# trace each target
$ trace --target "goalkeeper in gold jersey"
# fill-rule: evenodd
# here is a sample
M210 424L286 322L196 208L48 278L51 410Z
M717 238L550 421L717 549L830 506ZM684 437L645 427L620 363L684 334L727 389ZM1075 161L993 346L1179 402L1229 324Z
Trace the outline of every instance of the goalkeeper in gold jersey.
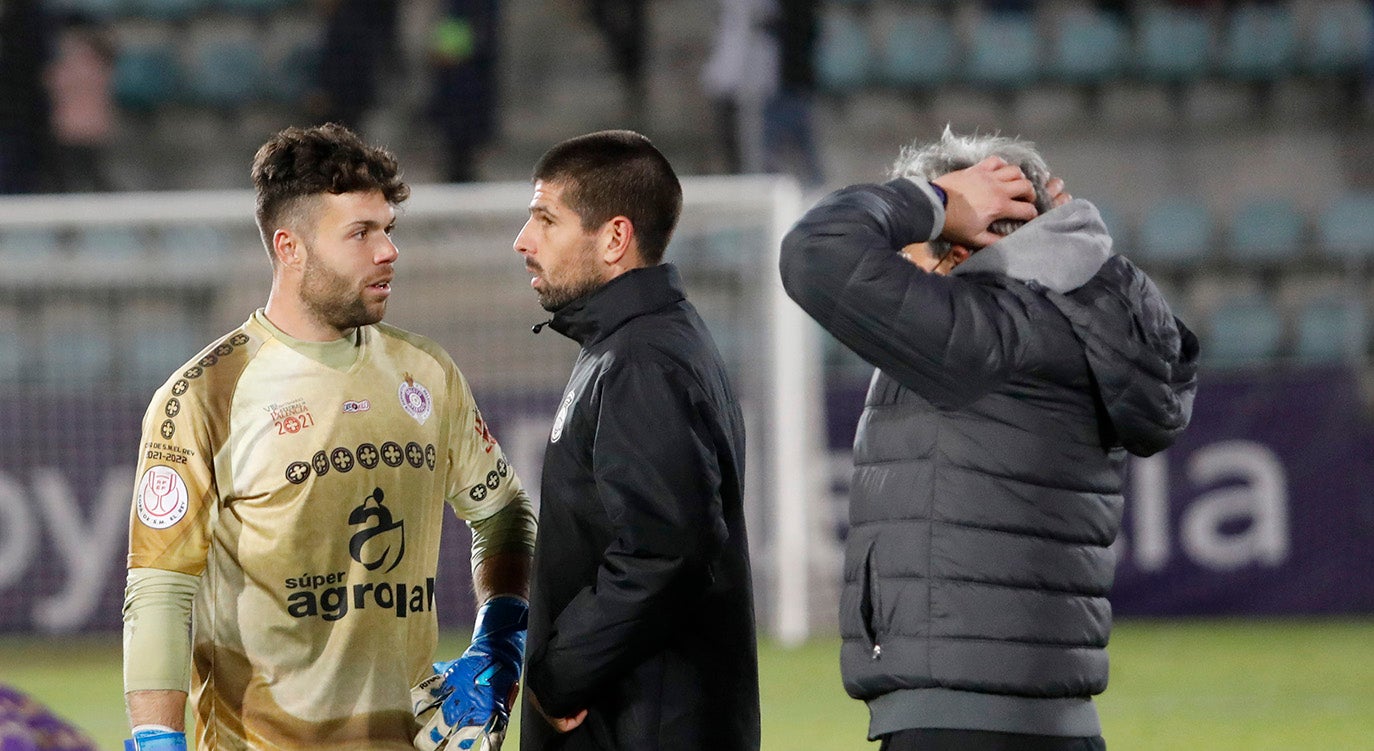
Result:
M188 693L196 716L197 749L374 749L499 748L516 688L525 637L529 567L535 527L527 495L488 428L461 373L443 349L427 339L382 323L398 253L391 239L397 206L409 196L393 156L337 125L282 130L260 149L253 164L257 222L271 260L272 284L267 304L172 375L155 394L144 419L131 521L128 581L124 605L125 689L134 738L126 745L144 751L186 749L183 723ZM447 506L473 528L473 577L479 611L474 643L460 659L433 665L436 638L435 589L441 525Z

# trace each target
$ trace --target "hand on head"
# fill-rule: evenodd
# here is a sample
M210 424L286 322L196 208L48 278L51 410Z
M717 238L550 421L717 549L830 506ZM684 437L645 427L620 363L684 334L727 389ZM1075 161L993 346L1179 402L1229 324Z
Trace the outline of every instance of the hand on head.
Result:
M1007 219L1029 221L1039 215L1034 203L1034 186L1023 174L1021 169L996 156L991 156L968 168L951 172L934 180L947 194L946 218L941 237L953 244L976 250L997 241L1001 236L989 230L989 226L995 221Z
M1074 199L1065 189L1065 183L1061 178L1053 177L1047 181L1046 187L1051 199L1052 207L1057 208L1065 204Z

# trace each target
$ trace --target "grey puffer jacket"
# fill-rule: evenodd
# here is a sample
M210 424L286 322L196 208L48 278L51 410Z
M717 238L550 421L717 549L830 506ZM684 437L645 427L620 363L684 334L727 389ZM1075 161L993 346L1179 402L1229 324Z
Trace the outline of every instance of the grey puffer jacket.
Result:
M877 367L856 436L841 611L842 671L848 693L870 703L870 737L908 728L958 728L1068 736L1098 735L1101 729L1090 697L1106 688L1114 556L1110 548L1120 527L1125 453L1148 455L1167 447L1188 424L1196 383L1197 342L1142 271L1117 254L1094 206L1080 199L1047 213L973 256L947 277L924 272L895 251L938 234L939 210L928 191L907 179L852 187L831 194L804 216L783 241L781 272L787 293L842 343Z

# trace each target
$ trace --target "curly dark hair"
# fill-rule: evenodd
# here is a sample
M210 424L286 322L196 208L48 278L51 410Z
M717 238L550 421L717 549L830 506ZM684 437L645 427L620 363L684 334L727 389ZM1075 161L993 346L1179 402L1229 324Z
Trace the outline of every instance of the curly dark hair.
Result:
M394 156L385 148L368 145L356 134L342 125L331 123L307 128L289 127L276 134L257 151L252 165L252 179L257 192L255 215L262 238L274 265L277 259L272 249L272 237L277 228L288 224L303 225L310 198L326 193L337 194L380 191L393 206L409 198L410 188L401 178L398 164Z

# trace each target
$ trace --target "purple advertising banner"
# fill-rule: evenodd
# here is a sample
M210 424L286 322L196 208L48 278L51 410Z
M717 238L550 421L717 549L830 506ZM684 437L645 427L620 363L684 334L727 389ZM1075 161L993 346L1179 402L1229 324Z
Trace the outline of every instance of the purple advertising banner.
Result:
M1122 531L1116 545L1119 563L1112 601L1116 615L1278 615L1374 613L1374 425L1370 397L1361 394L1358 375L1342 368L1236 373L1203 372L1190 427L1172 448L1148 459L1133 458L1129 466ZM831 394L830 433L832 450L848 448L862 404L863 392L854 389Z
M1130 463L1126 514L1117 547L1120 563L1112 602L1118 615L1260 615L1374 613L1374 421L1356 375L1340 369L1242 374L1204 373L1190 429L1166 453ZM146 395L84 393L0 395L0 577L0 631L58 632L119 628L135 453ZM538 485L538 463L558 394L483 398L484 413L528 488ZM472 619L467 529L450 516L444 533L438 591L439 619L449 626ZM828 426L834 465L843 470L864 394L851 387L830 394Z

